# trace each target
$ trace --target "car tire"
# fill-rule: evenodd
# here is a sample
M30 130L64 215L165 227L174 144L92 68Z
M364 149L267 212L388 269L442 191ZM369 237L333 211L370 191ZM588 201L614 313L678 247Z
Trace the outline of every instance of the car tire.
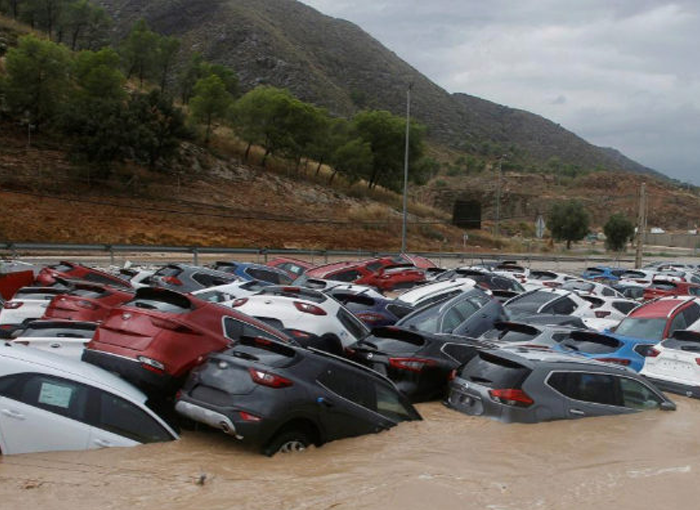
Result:
M308 434L302 430L294 429L288 429L277 433L263 449L263 453L268 456L273 456L277 453L296 453L304 451L312 442Z

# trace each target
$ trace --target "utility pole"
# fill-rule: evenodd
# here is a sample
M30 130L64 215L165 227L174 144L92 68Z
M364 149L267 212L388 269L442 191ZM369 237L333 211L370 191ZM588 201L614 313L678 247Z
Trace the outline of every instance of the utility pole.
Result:
M405 254L407 247L407 198L408 178L409 154L410 117L410 112L411 90L414 83L409 83L407 90L406 124L405 143L404 173L403 194L403 212L402 235L402 239L401 252Z
M647 220L646 191L646 183L642 183L640 190L639 208L637 232L635 263L635 268L641 268L642 264L643 245L644 245Z
M496 213L494 234L497 239L500 235L500 215L501 199L502 177L502 161L504 156L500 156L498 163L498 178L497 182L496 205Z

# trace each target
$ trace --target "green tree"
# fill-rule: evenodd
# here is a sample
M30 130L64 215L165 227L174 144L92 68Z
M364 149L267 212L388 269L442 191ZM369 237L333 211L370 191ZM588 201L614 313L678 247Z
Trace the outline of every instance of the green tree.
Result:
M190 104L190 108L193 118L198 122L206 125L205 143L209 142L211 132L212 122L225 118L233 102L233 98L227 91L224 83L217 75L212 75L208 77L200 79L196 84L194 88L194 96L191 100Z
M371 145L373 156L373 167L367 177L369 189L379 184L396 191L400 188L403 174L405 143L405 119L396 116L386 111L364 111L358 113L353 120L354 129L358 136ZM409 141L409 160L412 165L416 164L423 154L423 146L424 128L416 123L411 123ZM413 174L409 170L409 175Z
M344 144L350 139L351 127L350 123L345 118L335 118L328 116L325 120L323 125L316 134L315 138L308 147L308 156L314 158L317 163L315 174L317 177L324 163L332 163L334 155L338 148Z
M20 37L17 47L9 50L6 59L6 68L7 74L5 90L7 104L11 111L17 114L29 113L31 121L39 126L55 118L60 106L66 98L70 83L71 54L66 47L31 35Z
M187 65L181 73L178 80L181 98L183 104L188 104L194 92L194 85L201 79L212 75L217 75L224 83L226 90L234 97L238 97L240 92L239 87L239 80L235 72L226 66L208 63L200 53L194 53L191 57Z
M370 144L358 138L346 142L336 150L333 156L333 164L334 170L329 180L329 185L333 180L337 173L341 173L351 184L370 173L373 166L373 154Z
M606 237L605 245L608 250L618 252L623 251L627 243L634 237L635 231L633 223L626 217L618 212L610 216L604 227L604 233Z
M159 36L155 33L148 29L146 21L142 19L135 23L126 39L122 43L120 50L127 74L127 80L133 76L137 76L142 87L145 79L150 78L153 74L157 65L158 54Z
M160 78L159 80L161 92L165 92L165 91L171 68L180 49L181 42L178 38L171 36L167 36L165 37L161 37L158 41L156 54L155 58L157 71L159 72Z
M105 46L108 39L108 31L111 20L102 7L95 6L88 0L76 0L65 5L58 20L59 41L65 40L74 52L79 48L97 49L99 47Z
M182 139L188 138L190 134L185 126L185 117L182 111L174 106L169 98L158 90L154 90L146 94L136 93L131 97L128 108L130 125L134 125L130 146L136 159L141 162L147 163L151 168L155 167L159 162L168 160L174 155Z
M262 161L263 167L270 154L277 150L289 146L291 137L287 123L290 108L295 99L287 90L268 86L259 86L243 96L236 102L232 111L232 118L234 127L241 138L248 143L244 158L248 159L250 149L253 144L261 144L265 149L265 154Z
M549 228L554 238L558 241L566 240L568 250L571 246L571 242L583 239L587 234L589 230L589 216L583 205L579 202L575 200L564 201L553 205L549 212L548 221Z

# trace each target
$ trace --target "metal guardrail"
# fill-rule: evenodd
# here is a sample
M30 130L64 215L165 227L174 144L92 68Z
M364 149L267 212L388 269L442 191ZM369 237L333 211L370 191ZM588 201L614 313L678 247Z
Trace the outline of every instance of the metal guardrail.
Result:
M0 243L0 254L4 253L15 257L22 253L56 252L65 253L79 252L108 254L113 264L115 253L176 253L191 254L196 265L199 255L208 254L257 255L267 262L269 256L297 256L320 257L327 261L332 257L368 258L383 255L399 255L399 252L359 250L318 250L259 248L244 248L189 246L130 245L33 243ZM526 254L467 252L421 252L412 251L410 253L432 259L440 265L443 259L464 261L469 260L499 261L506 260L557 262L584 262L588 264L600 262L633 263L633 258L623 258L617 259L604 256L571 256Z

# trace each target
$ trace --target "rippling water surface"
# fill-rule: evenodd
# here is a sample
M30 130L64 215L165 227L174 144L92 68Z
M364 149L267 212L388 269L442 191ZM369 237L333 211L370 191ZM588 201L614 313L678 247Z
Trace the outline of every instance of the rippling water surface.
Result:
M506 509L613 508L617 510L656 508L696 508L700 493L700 402L677 397L677 412L646 412L632 415L526 425L503 424L482 418L471 418L433 403L418 406L426 421L401 425L386 433L334 442L303 453L267 458L245 448L220 433L186 432L180 441L125 449L21 455L0 458L0 508L100 509L150 508L191 509L195 508L334 509Z

